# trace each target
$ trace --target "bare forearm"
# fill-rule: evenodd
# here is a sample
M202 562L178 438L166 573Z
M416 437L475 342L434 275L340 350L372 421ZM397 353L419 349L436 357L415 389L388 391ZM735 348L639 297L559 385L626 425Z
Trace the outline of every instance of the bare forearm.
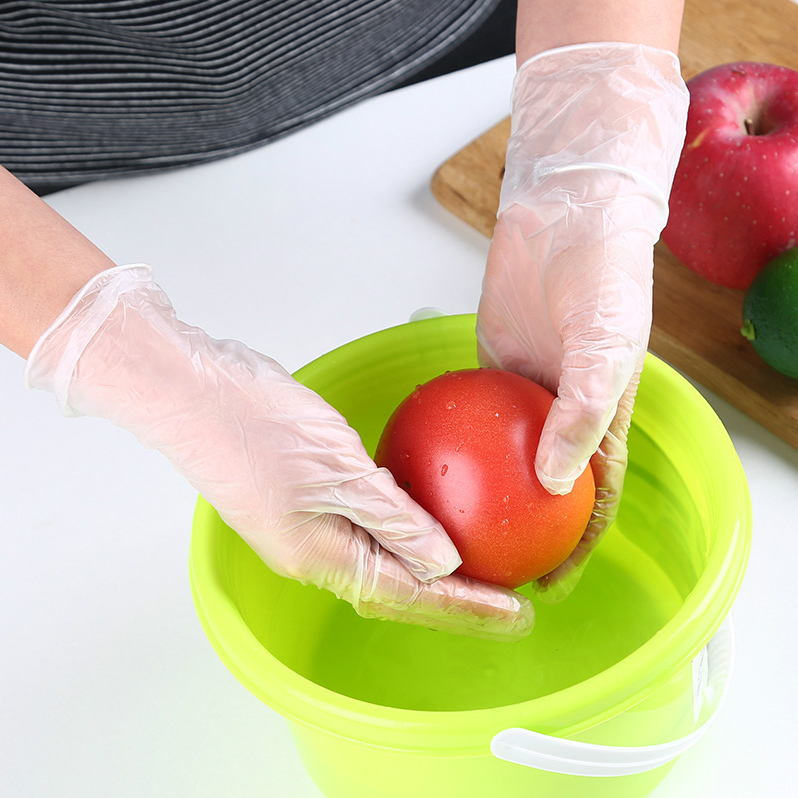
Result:
M519 0L516 41L517 60L519 65L538 52L565 45L592 42L627 42L652 46L677 52L684 4L684 0L556 0L550 3L539 0Z
M0 343L23 357L27 357L36 341L56 318L74 295L94 275L114 265L106 256L46 203L0 166Z

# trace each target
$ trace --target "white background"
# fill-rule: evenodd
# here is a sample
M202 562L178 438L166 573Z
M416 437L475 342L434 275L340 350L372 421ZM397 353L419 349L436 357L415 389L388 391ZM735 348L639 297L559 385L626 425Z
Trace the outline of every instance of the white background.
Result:
M158 454L143 450L130 436L99 420L61 418L51 396L23 390L21 359L0 349L0 794L20 798L273 797L320 798L295 754L285 721L242 688L217 659L201 630L191 602L187 572L187 552L195 494ZM164 175L80 187L51 196L47 200L118 262L148 261L182 317L218 337L234 337L276 358L292 370L346 340L404 321L419 307L434 306L450 313L475 311L488 241L438 206L427 188L437 166L508 113L513 61L507 58L366 102L277 143L225 161ZM707 395L729 430L748 474L754 509L754 544L748 573L734 611L739 652L731 691L718 721L695 749L682 756L654 798L785 796L794 792L797 697L794 678L798 636L795 622L797 452L722 401Z

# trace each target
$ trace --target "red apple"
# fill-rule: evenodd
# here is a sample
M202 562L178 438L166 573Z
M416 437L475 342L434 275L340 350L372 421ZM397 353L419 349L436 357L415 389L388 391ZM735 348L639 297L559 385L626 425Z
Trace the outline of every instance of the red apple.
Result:
M699 74L688 82L690 99L685 142L671 192L669 221L661 237L676 257L689 268L714 283L741 290L747 289L756 274L776 255L798 244L798 71L771 64L742 62L722 65Z

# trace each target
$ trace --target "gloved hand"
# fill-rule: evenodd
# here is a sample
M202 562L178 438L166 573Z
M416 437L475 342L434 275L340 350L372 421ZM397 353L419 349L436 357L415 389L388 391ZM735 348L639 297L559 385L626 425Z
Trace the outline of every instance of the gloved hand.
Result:
M597 502L585 535L569 560L538 583L540 593L558 601L573 589L593 548L615 518L627 464L627 433L651 327L653 248L667 219L667 200L685 134L688 95L674 53L636 45L609 43L564 47L538 54L520 67L513 88L512 123L497 223L488 258L478 316L477 330L481 363L518 372L546 386L557 396L542 433L535 465L539 479L551 493L564 494L591 460L597 481Z
M361 615L402 621L494 639L516 639L530 632L534 615L528 600L513 592L449 574L461 561L441 526L400 489L386 470L378 469L366 453L356 432L319 396L298 383L274 361L234 341L215 341L201 330L180 322L146 266L110 268L89 282L33 348L26 369L27 385L53 391L64 413L103 417L133 433L145 446L159 449L275 572L329 590L351 603Z

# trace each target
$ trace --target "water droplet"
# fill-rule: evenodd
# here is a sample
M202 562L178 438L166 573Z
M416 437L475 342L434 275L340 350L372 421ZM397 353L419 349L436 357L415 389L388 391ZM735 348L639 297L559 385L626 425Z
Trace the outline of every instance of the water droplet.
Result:
M457 405L454 401L449 401L446 405L446 410L451 410L456 409Z
M448 465L444 463L441 467L441 476L445 476L448 470Z

